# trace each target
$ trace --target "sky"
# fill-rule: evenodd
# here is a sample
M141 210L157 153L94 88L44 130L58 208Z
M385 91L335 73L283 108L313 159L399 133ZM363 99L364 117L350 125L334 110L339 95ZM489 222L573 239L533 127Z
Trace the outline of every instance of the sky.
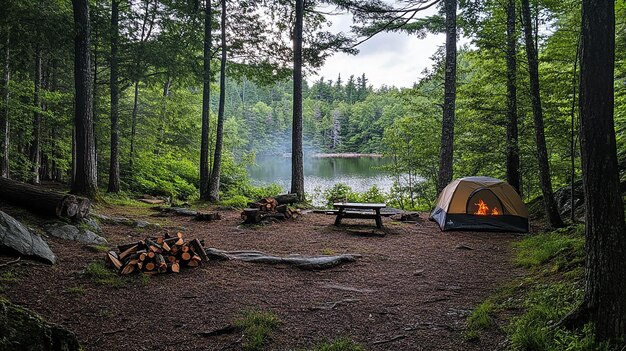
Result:
M321 76L326 80L336 80L340 73L344 83L352 74L356 77L364 73L372 86L378 88L383 85L401 87L412 87L413 83L419 80L424 69L432 66L433 62L430 57L435 54L437 48L445 43L445 34L439 34L435 35L431 34L422 39L402 33L380 33L362 44L358 48L360 52L356 55L350 55L342 53L337 53L327 59L323 67L318 70L318 74L307 77L309 82L317 81ZM328 31L348 33L353 19L348 15L338 15L330 18L333 23ZM431 15L430 11L425 11L423 15Z

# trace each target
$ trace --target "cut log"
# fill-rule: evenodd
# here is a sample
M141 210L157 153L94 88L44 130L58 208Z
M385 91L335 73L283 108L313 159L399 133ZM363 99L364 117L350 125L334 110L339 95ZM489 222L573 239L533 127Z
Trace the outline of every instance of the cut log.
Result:
M118 270L122 267L123 264L119 259L118 255L113 251L109 251L106 256L106 260L107 262Z
M199 255L203 262L204 261L208 261L209 259L205 251L203 246L198 239L193 239L189 244L192 248L195 254Z
M86 217L89 212L91 204L90 200L86 198L59 192L48 190L42 187L28 184L5 178L0 178L0 199L8 201L41 214L49 216L56 216L68 218L80 219Z
M137 252L138 248L138 245L135 245L127 249L119 254L119 259L122 260L123 260L128 256Z
M180 264L177 262L175 262L171 264L170 270L175 273L179 273L180 271Z
M120 273L124 275L130 274L131 273L135 271L136 267L136 263L134 264L132 264L132 262L127 263L122 269Z
M147 262L149 263L146 263L144 267L146 271L153 271L156 267L155 263L151 262Z
M290 194L288 194L278 195L273 198L277 201L278 205L289 204L293 204L298 202L298 195L294 193Z
M260 223L261 219L260 210L257 208L247 208L245 209L244 209L241 216L245 223L250 224Z

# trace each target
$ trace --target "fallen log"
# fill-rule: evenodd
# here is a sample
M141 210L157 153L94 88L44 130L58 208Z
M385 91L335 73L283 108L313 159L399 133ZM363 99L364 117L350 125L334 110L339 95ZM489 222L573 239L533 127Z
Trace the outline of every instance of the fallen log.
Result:
M50 190L37 186L28 184L5 178L0 178L0 198L44 215L78 219L84 218L89 214L91 203L89 199L82 197Z
M282 257L270 255L263 252L255 251L225 251L213 248L206 248L205 251L209 258L220 260L239 260L247 262L273 264L285 264L292 265L300 269L307 270L321 270L335 267L344 263L354 262L362 256L354 254L345 254L333 256L309 256L291 255L286 257Z
M294 193L290 193L292 194L288 194L278 195L273 198L277 201L278 205L291 204L297 203L298 201L298 195Z

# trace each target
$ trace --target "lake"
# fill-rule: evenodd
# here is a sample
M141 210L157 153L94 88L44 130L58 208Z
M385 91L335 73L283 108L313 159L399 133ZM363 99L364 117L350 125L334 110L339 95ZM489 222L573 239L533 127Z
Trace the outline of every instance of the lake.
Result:
M391 160L380 157L353 157L349 158L335 157L326 157L320 158L304 157L305 192L311 197L316 189L323 191L332 187L339 182L351 187L353 191L364 192L375 185L382 191L387 193L393 184L393 177L387 172L383 171L379 167L389 164ZM279 156L267 157L257 157L256 165L248 167L248 172L254 185L266 185L275 183L281 186L285 192L289 191L291 184L291 158ZM313 205L319 205L323 203L322 199L312 198Z

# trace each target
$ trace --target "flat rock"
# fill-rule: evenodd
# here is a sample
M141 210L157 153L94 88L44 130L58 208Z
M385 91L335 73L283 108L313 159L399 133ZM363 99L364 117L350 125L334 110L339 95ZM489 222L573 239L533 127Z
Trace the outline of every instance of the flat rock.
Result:
M46 228L46 232L50 235L62 239L76 241L84 244L95 245L107 244L107 240L91 231L86 229L81 229L73 225L67 224L63 225L56 225L50 226Z
M83 224L89 228L92 232L98 233L98 234L102 232L102 230L98 222L93 218L85 218L81 220L81 224Z
M24 256L29 256L37 258L47 263L54 264L56 261L56 257L47 244L40 236L34 234L23 224L4 212L0 211L0 248L7 248L16 252Z

